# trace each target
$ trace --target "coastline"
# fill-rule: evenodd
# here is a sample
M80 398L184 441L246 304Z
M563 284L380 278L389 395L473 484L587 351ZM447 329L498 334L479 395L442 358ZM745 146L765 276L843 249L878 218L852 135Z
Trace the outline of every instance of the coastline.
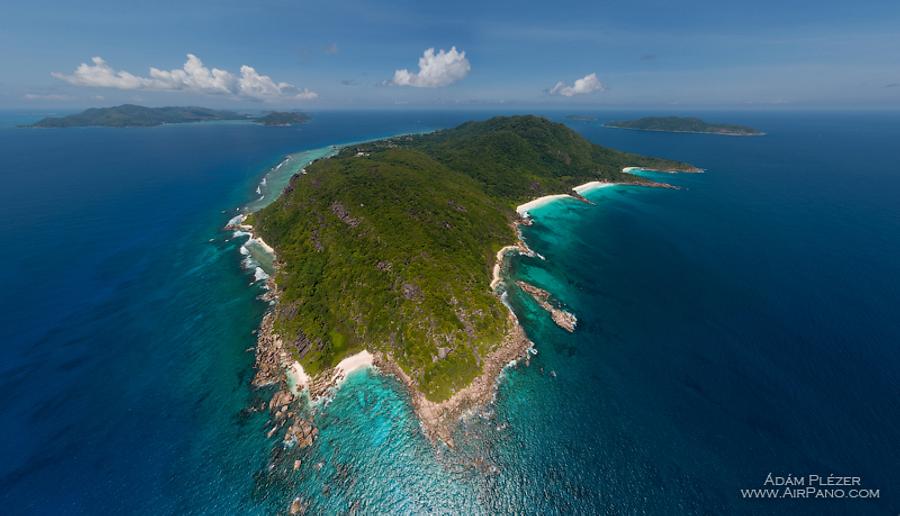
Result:
M386 355L379 353L375 355L378 369L393 374L407 386L413 406L425 433L432 441L439 439L453 447L452 432L456 422L466 413L489 403L494 399L503 369L525 358L528 363L529 351L534 349L534 343L529 340L511 308L508 317L509 328L500 347L487 356L482 373L468 385L446 400L439 402L428 401L410 377ZM565 198L591 203L581 195L598 189L621 185L629 185L670 188L678 188L669 184L646 181L619 183L592 181L572 187L571 193L544 195L515 207L520 219L513 223L517 237L517 242L503 247L497 252L490 287L498 295L504 295L498 288L504 281L503 272L505 261L514 254L542 257L528 247L520 231L521 225L530 225L532 221L529 211ZM574 332L577 321L576 315L551 305L548 292L525 283L524 290L544 308L559 327L568 332Z
M573 187L572 190L581 195L594 190L604 188L611 187L616 185L616 183L605 182L597 181L592 181L587 183ZM634 167L625 167L631 169ZM623 168L623 173L625 170Z
M523 217L511 224L515 232L517 240L515 244L508 245L501 248L496 254L495 262L492 271L492 277L490 285L491 290L496 292L497 287L504 281L502 276L504 261L508 255L512 253L543 258L528 247L522 236L520 228L521 225L530 225L530 219Z
M518 214L526 224L530 225L531 216L530 211L562 199L571 199L592 204L590 201L583 197L583 194L600 189L625 185L670 188L677 189L678 187L664 183L642 180L623 182L615 182L599 181L595 180L572 187L569 193L559 194L551 194L539 197L519 205L515 209ZM639 167L623 167L622 172L630 174L632 170L652 170ZM681 171L664 171L668 173L676 173ZM518 247L518 245L504 247L504 249L511 247ZM521 235L519 239L521 243Z
M310 376L298 361L294 359L284 347L282 339L274 330L274 311L270 310L263 316L258 333L256 357L256 374L253 381L253 386L260 387L284 382L287 389L295 396L305 389L321 394L330 387L340 385L349 375L357 370L374 366L374 356L366 349L343 359L333 368L315 376ZM235 231L235 236L249 236L248 240L241 246L242 255L251 251L243 251L250 245L256 245L271 257L273 271L277 266L277 257L274 249L259 235L255 232L253 226L244 223L248 214L241 214L231 219L225 229ZM264 288L268 291L262 298L272 304L278 299L278 287L271 275L266 274Z
M559 199L571 197L571 194L550 194L531 200L516 207L516 212L522 217L528 218L528 211L547 204Z
M450 447L454 446L452 432L460 418L468 412L486 405L494 400L502 372L508 366L516 363L521 359L528 356L528 350L533 348L533 344L527 337L523 329L514 315L508 314L508 329L500 346L485 358L482 373L446 400L439 402L429 401L418 388L416 382L405 373L390 357L382 353L376 354L376 365L380 370L395 375L407 388L414 411L426 436L433 442L440 440Z

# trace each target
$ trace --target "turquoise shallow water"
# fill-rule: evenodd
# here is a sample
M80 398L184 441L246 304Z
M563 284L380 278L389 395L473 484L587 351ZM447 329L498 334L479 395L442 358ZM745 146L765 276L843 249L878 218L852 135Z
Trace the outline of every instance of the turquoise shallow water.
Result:
M11 513L278 513L299 495L314 513L367 512L560 513L896 513L900 422L896 308L900 299L900 215L893 143L900 134L900 119L893 115L731 114L729 119L766 129L763 139L616 131L580 121L571 125L594 141L629 150L688 160L709 170L703 175L660 176L683 187L682 191L617 187L587 193L596 205L562 201L534 210L536 224L524 230L527 242L547 260L515 257L508 273L549 290L580 318L576 334L564 333L529 299L511 287L509 300L539 351L530 362L507 369L494 404L464 420L456 434L457 449L432 448L421 435L403 389L394 379L363 371L352 375L327 405L314 409L321 435L310 450L286 452L265 437L266 415L250 411L271 393L251 390L253 333L265 308L251 274L240 267L240 240L220 229L237 209L255 201L260 180L287 156L377 136L450 126L483 113L322 113L309 125L289 129L230 124L127 130L0 131L1 210L16 248L2 274L3 293L0 326L4 355L0 388L0 416L7 437L1 442L0 497ZM739 489L759 487L768 473L857 475L882 494L878 500L750 501L741 499Z

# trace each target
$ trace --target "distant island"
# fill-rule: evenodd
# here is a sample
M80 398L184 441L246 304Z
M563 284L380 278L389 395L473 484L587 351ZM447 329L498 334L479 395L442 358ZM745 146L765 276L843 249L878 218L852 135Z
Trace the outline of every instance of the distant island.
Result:
M567 127L536 116L496 117L422 135L410 135L344 147L336 156L314 162L292 178L280 197L269 206L231 223L231 228L252 232L252 238L276 252L276 270L269 284L274 307L264 318L258 337L255 386L282 383L287 370L290 380L272 403L278 409L300 386L307 388L313 398L324 395L353 364L374 363L383 371L394 374L409 388L414 407L428 436L450 442L452 424L465 411L492 399L498 374L512 360L523 358L531 344L498 292L504 257L512 252L531 253L519 237L518 224L529 224L528 209L555 197L566 197L589 203L579 192L613 183L669 187L623 171L629 167L698 173L690 164L627 153L595 145ZM544 290L520 284L564 331L574 331L578 320ZM286 438L306 444L316 436L310 422L295 421Z
M579 121L596 121L597 119L596 117L591 115L577 114L570 115L565 116L568 120Z
M304 113L300 112L271 112L254 120L258 123L269 126L288 126L300 124L309 121L310 117Z
M680 132L714 134L737 136L758 136L766 134L752 127L730 124L708 123L698 118L692 117L672 117L648 117L632 120L605 122L604 127L647 131Z
M226 110L217 110L199 107L165 107L153 108L130 104L106 108L91 108L77 114L60 117L48 117L25 127L56 128L83 127L150 127L168 124L217 121L248 121L268 125L283 126L306 122L310 119L307 115L297 112L271 112L259 117Z

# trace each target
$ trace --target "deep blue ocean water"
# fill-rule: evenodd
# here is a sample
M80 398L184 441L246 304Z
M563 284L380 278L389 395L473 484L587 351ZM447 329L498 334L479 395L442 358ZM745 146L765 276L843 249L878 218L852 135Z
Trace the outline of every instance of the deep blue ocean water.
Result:
M702 175L655 176L684 188L673 190L615 187L588 193L596 205L562 201L539 208L524 237L545 259L515 258L508 273L548 289L579 316L579 329L570 335L557 328L535 304L511 287L509 300L539 351L532 361L506 370L495 403L461 424L455 450L432 448L422 436L399 383L369 371L356 373L316 415L321 435L294 473L291 460L266 435L266 415L245 410L271 393L251 390L253 333L266 306L250 272L240 268L239 240L221 229L237 208L253 201L260 177L290 153L390 134L446 127L491 113L364 112L316 114L311 124L292 128L267 128L243 123L199 124L142 129L24 130L12 126L36 117L27 113L0 114L0 211L6 227L7 263L0 273L0 428L0 500L6 513L282 513L296 495L308 502L312 513L363 512L675 513L776 512L896 514L900 508L900 316L900 114L724 113L708 117L757 126L770 134L759 138L633 132L602 128L599 121L633 114L598 114L598 122L566 122L591 140L620 149L686 160L707 169ZM860 475L865 487L881 489L878 500L743 500L740 489L761 487L768 475Z

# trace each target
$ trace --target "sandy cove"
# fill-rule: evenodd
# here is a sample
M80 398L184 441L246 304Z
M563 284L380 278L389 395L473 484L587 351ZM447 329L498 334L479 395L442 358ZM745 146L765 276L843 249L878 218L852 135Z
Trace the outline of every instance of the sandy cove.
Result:
M615 186L622 184L639 184L647 186L657 186L657 184L650 182L618 183L598 181L592 181L573 187L569 193L561 194L553 194L542 196L522 204L516 207L516 211L521 218L528 221L531 217L529 212L535 209L561 199L572 199L591 204L593 203L582 196L583 194L597 189ZM663 184L659 183L660 187Z
M274 330L275 312L270 310L264 316L258 333L255 362L256 373L252 382L255 387L282 384L294 397L306 388L309 392L311 399L316 400L326 395L331 388L338 386L354 371L373 366L375 362L375 356L365 350L345 358L334 367L313 377L309 376L302 367L285 348L283 340ZM277 292L277 287L272 283L270 292Z
M521 217L528 217L528 211L547 204L559 199L562 199L572 197L568 194L552 194L550 195L546 195L517 206L516 211Z
M321 373L311 378L307 376L308 382L305 386L308 390L311 400L316 401L328 398L334 389L340 387L342 383L346 380L350 373L361 369L365 369L373 366L376 358L367 350L363 350L340 361L335 367ZM294 361L292 366L297 369L304 375L302 367L298 362Z
M619 185L651 187L673 189L681 189L677 186L665 183L648 180L636 176L635 180L623 182L592 181L573 187L569 193L561 194L553 194L542 196L517 206L516 211L523 219L527 220L531 219L530 211L558 200L567 198L589 203L592 203L582 195L595 190ZM624 167L621 172L631 174L636 170L646 170L655 172L674 173L682 172L693 173L702 173L703 169L693 169L682 171L645 169L638 167Z
M522 218L517 221L512 223L511 226L515 232L517 240L515 244L502 247L496 254L495 263L492 270L492 279L490 285L491 290L496 292L497 288L502 283L502 271L506 257L510 254L519 254L527 256L535 256L543 258L528 247L523 238L521 232L521 225L530 225L530 220L526 218Z

